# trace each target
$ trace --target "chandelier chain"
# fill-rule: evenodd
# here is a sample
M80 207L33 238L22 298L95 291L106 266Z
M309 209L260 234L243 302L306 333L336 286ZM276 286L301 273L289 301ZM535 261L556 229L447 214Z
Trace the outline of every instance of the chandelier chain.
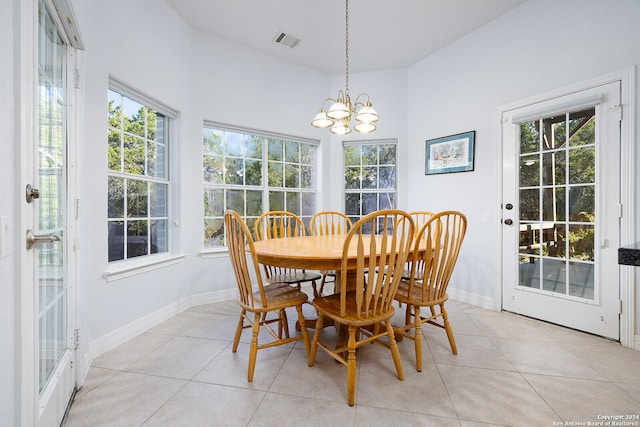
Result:
M345 95L348 96L349 94L349 0L346 0L345 5L346 3L345 14L345 63L346 61L345 68Z

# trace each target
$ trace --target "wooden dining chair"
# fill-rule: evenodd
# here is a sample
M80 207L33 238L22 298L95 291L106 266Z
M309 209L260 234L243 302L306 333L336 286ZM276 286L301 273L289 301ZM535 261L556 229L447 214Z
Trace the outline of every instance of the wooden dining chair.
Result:
M257 240L291 237L306 236L306 231L305 226L301 218L291 212L283 211L270 211L259 216L254 225L254 231ZM318 294L317 287L317 281L321 279L321 275L315 272L309 272L300 269L279 267L263 265L267 280L273 283L286 283L297 286L299 290L302 283L311 282L313 290L314 296Z
M300 324L305 322L302 309L302 305L308 301L308 295L285 283L272 283L264 285L262 279L252 237L246 224L240 215L234 211L227 210L224 219L230 258L235 274L239 292L238 303L241 308L240 318L236 330L232 348L232 352L236 353L243 329L252 328L252 334L248 365L248 382L253 381L257 352L258 350L284 344L302 339L308 356L310 347L308 332L306 328L301 328L301 335L295 336L289 336L288 324L285 309L295 306ZM259 333L262 326L273 339L263 344L259 343ZM251 279L252 268L256 278L256 291ZM278 331L274 331L270 324L278 322ZM275 318L268 318L267 314L272 312L277 314ZM252 263L248 262L247 256L248 252Z
M430 211L412 211L408 213L412 217L416 231L416 236L419 229L429 220L434 213ZM405 279L409 279L410 275L412 261L410 256L407 262L406 267L402 277ZM399 305L402 306L402 304Z
M422 335L421 326L426 323L445 329L453 353L457 355L457 349L452 328L445 307L445 303L448 298L446 291L459 254L460 248L466 232L467 220L465 215L456 211L444 211L433 215L417 232L411 259L411 271L408 278L402 278L395 299L402 304L406 304L405 325L400 327L394 327L397 338L406 337L415 341L416 371L422 371ZM421 312L421 307L429 307L430 311L429 315L423 316Z
M393 300L399 284L407 255L411 248L414 232L413 222L406 212L398 210L380 210L366 216L355 223L347 235L343 246L339 285L337 293L313 299L312 304L316 309L318 317L309 355L309 366L314 366L318 346L347 368L348 405L353 406L355 402L356 378L356 349L368 343L380 344L390 349L399 380L404 379L400 356L390 319L394 315ZM325 317L339 325L341 335L346 327L346 344L339 339L336 348L320 341Z
M347 235L353 224L351 219L341 212L333 211L322 211L313 215L310 220L309 229L311 235ZM328 283L335 282L336 273L335 270L321 270L320 273L322 275L318 294L323 295L325 284Z

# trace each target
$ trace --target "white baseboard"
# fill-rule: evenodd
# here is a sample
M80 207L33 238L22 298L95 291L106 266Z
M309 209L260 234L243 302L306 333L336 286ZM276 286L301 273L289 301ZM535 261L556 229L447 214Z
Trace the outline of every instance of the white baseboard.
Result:
M447 293L451 299L463 302L474 305L491 310L497 311L500 308L497 308L493 298L479 295L465 291L459 290L450 287L447 289Z
M93 359L114 348L170 318L192 307L205 304L233 300L237 298L238 291L235 288L230 290L211 292L190 296L162 308L145 316L104 335L90 342L88 351L84 353L81 360L77 362L78 370L78 376L77 380L79 387L83 384L91 366Z
M634 338L634 343L633 348L636 350L640 351L640 335L635 335Z

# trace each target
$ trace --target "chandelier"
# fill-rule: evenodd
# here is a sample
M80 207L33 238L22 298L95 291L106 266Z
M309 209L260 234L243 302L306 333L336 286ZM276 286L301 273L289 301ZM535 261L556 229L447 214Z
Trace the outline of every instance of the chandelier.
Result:
M372 132L376 130L375 122L379 120L379 117L372 105L368 94L362 93L357 96L354 103L352 105L349 93L349 0L346 0L345 17L345 57L346 61L345 82L345 91L339 90L337 99L327 98L322 102L320 112L316 115L311 123L313 127L322 128L330 128L331 133L338 135L344 135L352 132L350 127L352 117L355 117L355 122L354 128L357 132L366 133ZM324 108L328 101L333 102L328 111Z

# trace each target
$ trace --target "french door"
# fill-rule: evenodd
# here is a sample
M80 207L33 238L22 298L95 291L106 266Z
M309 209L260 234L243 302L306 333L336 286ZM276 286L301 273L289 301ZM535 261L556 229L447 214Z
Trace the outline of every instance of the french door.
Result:
M620 282L617 255L620 239L621 204L620 199L620 101L621 83L617 81L522 107L503 113L503 211L503 309L618 340L620 336Z
M53 2L46 0L40 0L23 5L25 29L30 21L37 18L37 27L32 41L27 32L23 33L24 43L33 45L36 55L33 59L25 56L23 61L24 69L25 93L32 93L33 97L24 97L25 109L32 118L25 118L25 127L34 130L25 132L24 148L24 193L23 222L25 229L23 268L26 289L24 294L23 311L28 314L23 319L23 338L27 343L22 346L26 364L22 377L28 380L24 385L33 388L23 393L23 419L28 425L43 426L60 425L75 388L74 357L75 299L70 290L69 247L70 221L68 196L69 174L69 125L72 108L70 73L73 56Z

